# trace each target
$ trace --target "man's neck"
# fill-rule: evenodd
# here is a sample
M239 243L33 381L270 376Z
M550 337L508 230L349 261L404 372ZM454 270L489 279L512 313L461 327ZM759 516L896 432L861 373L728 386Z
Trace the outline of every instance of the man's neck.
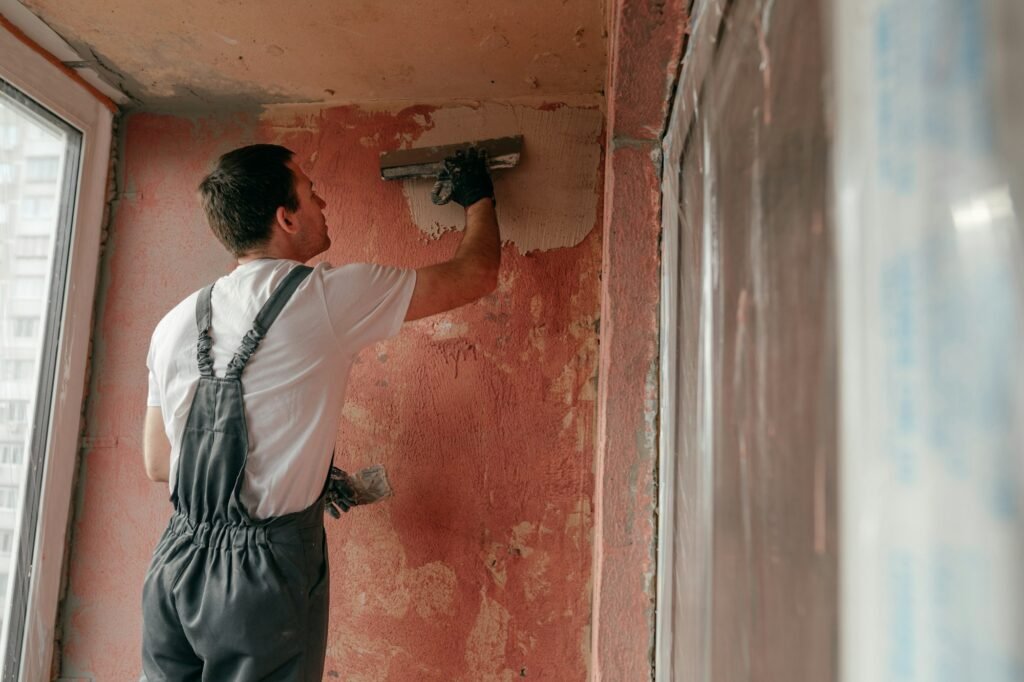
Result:
M299 260L298 255L289 250L278 248L272 246L258 248L238 256L237 261L239 265L259 260L275 260L280 259Z
M260 260L272 260L278 258L274 256L263 254L250 253L239 256L237 260L238 265L244 265L244 264Z

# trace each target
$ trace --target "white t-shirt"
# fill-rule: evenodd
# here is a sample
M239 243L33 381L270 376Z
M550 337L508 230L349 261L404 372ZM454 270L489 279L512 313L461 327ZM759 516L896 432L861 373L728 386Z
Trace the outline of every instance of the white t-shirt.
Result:
M307 508L321 493L335 445L349 372L355 355L365 346L396 334L404 320L415 283L415 271L361 264L336 267L320 263L298 287L245 368L242 380L250 447L240 499L254 518L277 516ZM159 322L153 334L148 357L149 379L148 406L159 406L171 446L169 488L174 490L181 437L198 382L196 314L197 291L178 304ZM299 262L266 259L248 262L217 281L212 293L212 355L215 375L221 377L259 310L280 282Z

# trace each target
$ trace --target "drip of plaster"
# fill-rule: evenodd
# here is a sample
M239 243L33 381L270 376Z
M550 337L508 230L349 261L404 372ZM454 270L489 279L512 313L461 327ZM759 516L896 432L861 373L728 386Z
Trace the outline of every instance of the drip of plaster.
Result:
M520 164L515 169L495 172L494 177L498 217L503 241L514 244L521 253L571 247L580 243L595 226L601 152L600 139L604 116L599 109L562 106L534 108L525 106L489 103L478 106L437 109L430 114L431 124L414 142L417 147L429 146L520 134L524 135L524 147ZM439 208L430 202L431 180L410 180L404 182L404 193L415 223L427 236L435 238L448 231L462 228L464 223L463 209L454 203Z

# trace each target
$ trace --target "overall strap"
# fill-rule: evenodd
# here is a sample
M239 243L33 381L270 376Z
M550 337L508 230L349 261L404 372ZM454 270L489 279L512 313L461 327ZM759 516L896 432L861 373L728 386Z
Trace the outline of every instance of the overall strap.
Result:
M214 284L212 283L199 292L196 308L196 317L198 334L197 357L200 375L208 377L213 376L213 363L210 353L212 342L209 332L212 320L212 312L211 301Z
M244 368L266 334L301 282L312 272L312 268L300 265L292 269L272 294L257 315L253 323L253 327L243 338L240 346L228 366L225 377L237 379L241 377Z

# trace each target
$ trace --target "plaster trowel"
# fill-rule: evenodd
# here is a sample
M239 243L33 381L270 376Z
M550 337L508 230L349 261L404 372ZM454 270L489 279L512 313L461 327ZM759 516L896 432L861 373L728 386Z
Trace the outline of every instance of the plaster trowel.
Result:
M523 136L505 137L446 145L383 152L380 157L380 166L381 178L385 180L397 180L415 178L436 178L442 169L444 160L458 151L473 148L487 152L489 170L513 168L520 160L523 142Z

